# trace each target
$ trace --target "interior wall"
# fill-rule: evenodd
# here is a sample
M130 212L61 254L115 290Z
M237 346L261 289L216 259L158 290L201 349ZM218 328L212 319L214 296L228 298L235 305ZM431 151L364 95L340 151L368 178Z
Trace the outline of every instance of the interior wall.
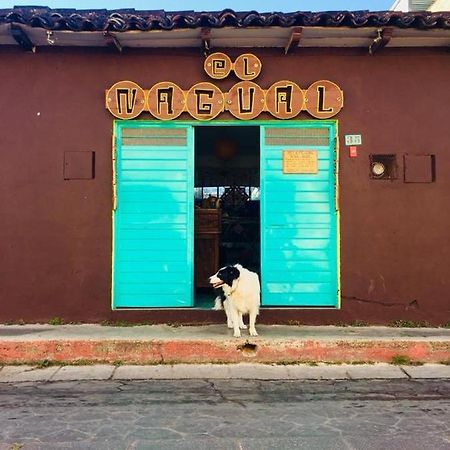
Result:
M259 167L259 157L260 153L259 144L259 127L239 126L223 126L219 127L209 126L200 126L195 128L195 136L196 168L227 168L231 169L236 168L252 168ZM215 151L215 147L217 141L222 139L233 140L236 144L236 156L228 160L223 160L216 156Z
M195 186L227 186L232 185L259 186L260 143L259 127L243 126L197 126L195 130ZM227 145L235 146L235 154L229 158L221 158L219 149L220 141L225 141Z

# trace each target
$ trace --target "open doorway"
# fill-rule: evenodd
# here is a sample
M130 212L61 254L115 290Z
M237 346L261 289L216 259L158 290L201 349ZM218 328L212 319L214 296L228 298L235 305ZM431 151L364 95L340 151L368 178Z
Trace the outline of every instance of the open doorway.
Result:
M211 308L215 294L208 284L208 277L224 265L238 263L260 274L260 128L255 126L200 126L195 128L195 200L194 223L194 265L195 307Z

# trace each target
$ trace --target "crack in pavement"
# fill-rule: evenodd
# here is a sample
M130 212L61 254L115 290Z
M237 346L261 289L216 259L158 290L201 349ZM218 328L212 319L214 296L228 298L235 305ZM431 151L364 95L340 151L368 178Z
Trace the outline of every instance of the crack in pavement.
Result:
M221 399L225 402L230 402L238 405L245 409L247 407L244 403L237 400L231 399L226 397L222 392L215 384L212 380L205 380L205 381L212 389L216 394L218 394Z

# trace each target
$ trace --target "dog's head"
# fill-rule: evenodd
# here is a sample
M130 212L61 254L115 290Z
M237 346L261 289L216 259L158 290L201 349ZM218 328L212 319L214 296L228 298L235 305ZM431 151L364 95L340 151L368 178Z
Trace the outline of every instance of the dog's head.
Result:
M214 275L209 278L209 282L214 288L218 288L225 284L232 287L234 280L238 279L240 275L240 271L234 266L227 266L222 268Z

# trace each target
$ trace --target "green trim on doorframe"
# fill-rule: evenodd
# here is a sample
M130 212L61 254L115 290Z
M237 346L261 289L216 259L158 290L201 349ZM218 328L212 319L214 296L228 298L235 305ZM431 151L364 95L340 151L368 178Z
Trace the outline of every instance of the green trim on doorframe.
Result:
M194 165L194 126L176 123L122 121L115 124L114 131L116 138L116 173L113 177L117 182L117 207L113 212L113 273L112 282L113 286L112 309L126 308L135 309L172 308L176 307L193 308L193 263L194 197L188 194L194 189L193 169ZM178 171L174 163L170 168L155 168L150 179L142 178L141 172L145 175L146 167L124 168L122 150L136 152L135 145L140 146L138 156L133 155L130 162L139 161L142 155L154 162L164 159L165 151L177 153L176 160L182 160L185 165L184 171ZM131 183L143 181L144 185L148 180L156 182L157 190L147 194L156 198L142 203L138 197L142 190L129 189ZM151 143L136 143L131 146L127 142L129 131L144 129L137 136L153 136L158 139ZM181 207L173 209L174 202L162 202L156 194L163 189L166 194L171 192L168 184L179 194L175 204ZM138 266L118 277L118 273L124 269L124 252L142 263ZM164 246L175 241L180 245L173 250L170 258L164 259ZM172 283L173 271L166 268L160 272L167 265L176 267L176 272L181 271L176 283ZM148 239L153 241L150 258L144 254L149 246L135 244L144 244ZM180 135L173 130L184 130L186 135L180 141ZM156 283L148 283L149 279L144 276L147 271ZM173 221L160 220L167 216L175 215ZM139 233L146 234L144 240L140 242ZM136 277L130 284L130 274L135 273ZM155 212L155 205L159 204L162 209ZM142 221L142 214L149 214L146 220ZM124 235L129 247L124 248ZM130 234L137 223L137 231ZM130 154L124 158L129 162ZM137 139L142 141L146 137ZM151 230L151 237L147 236ZM165 278L165 282L159 282Z
M338 291L338 261L337 257L338 245L335 172L336 155L335 150L335 123L314 122L311 126L297 125L290 122L282 126L265 125L260 127L261 142L260 165L261 188L261 282L262 302L263 306L300 307L312 306L337 308L339 304ZM283 155L286 150L297 151L314 150L318 156L319 170L317 174L285 174L282 170ZM308 134L308 129L315 130L320 129L326 133L326 142L305 143L301 137L294 143L286 138L289 131L298 130L303 134Z
M191 125L196 127L207 126L256 126L273 125L290 127L295 123L312 127L317 123L334 125L336 137L334 150L336 155L335 177L336 216L337 272L337 305L333 307L297 306L264 306L263 309L268 310L292 309L323 310L336 310L341 309L341 256L340 209L339 197L340 193L339 178L339 163L340 159L339 136L339 119L329 120L312 119L298 120L295 119L283 121L277 120L256 120L244 121L236 119L203 121L193 120L178 120L163 122L160 120L139 120L135 119L127 120L123 120L113 119L113 133L114 145L116 145L117 134L116 132L121 123L133 122L135 124L141 122L151 124L157 124L174 122L179 125ZM168 308L161 307L147 308L113 308L114 278L114 208L111 215L112 221L112 257L111 272L112 276L111 299L111 304L112 310L119 311L180 310L178 311L195 310L202 310L202 308L191 307L187 308L174 307ZM113 171L116 171L115 161L113 161ZM114 151L111 156L114 158Z
M340 190L339 179L340 155L339 132L339 122L337 119L335 122L334 152L335 150L335 168L334 172L335 180L335 191L336 213L336 230L337 236L336 235L337 268L337 291L338 301L336 309L341 309L341 304L342 300L341 293L341 242L340 219Z
M141 123L154 124L167 124L180 125L203 126L254 126L275 125L279 125L287 127L297 124L307 125L312 127L315 124L333 124L337 126L339 120L322 120L318 119L298 120L287 120L283 121L277 120L256 120L244 121L236 119L224 120L199 121L197 120L174 120L170 121L152 120L139 120L133 119L131 120L113 120L114 127L118 126L122 123L130 123L137 124Z

